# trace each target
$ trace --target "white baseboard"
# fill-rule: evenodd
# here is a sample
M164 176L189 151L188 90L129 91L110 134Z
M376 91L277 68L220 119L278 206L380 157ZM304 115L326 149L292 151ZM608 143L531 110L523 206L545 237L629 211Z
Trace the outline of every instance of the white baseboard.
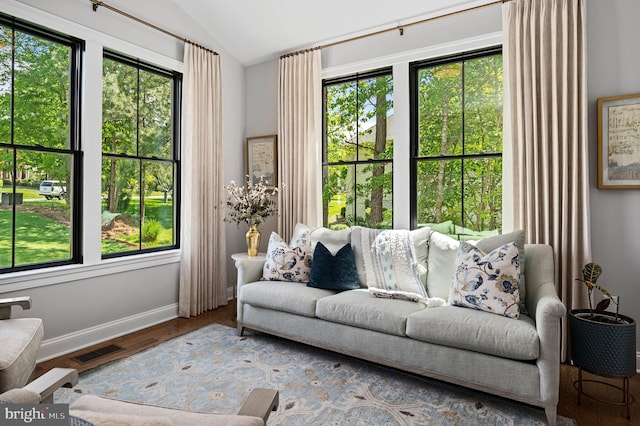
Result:
M176 318L178 315L178 305L176 303L138 314L88 328L64 335L44 340L38 352L38 357L37 362L41 362L76 351L89 346L96 344L145 328Z

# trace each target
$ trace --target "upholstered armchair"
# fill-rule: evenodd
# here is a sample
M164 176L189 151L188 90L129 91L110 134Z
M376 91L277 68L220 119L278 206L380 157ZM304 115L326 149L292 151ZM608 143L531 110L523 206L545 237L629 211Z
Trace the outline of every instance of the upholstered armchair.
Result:
M35 370L37 353L43 339L44 332L41 318L11 318L11 311L13 306L19 306L24 310L31 309L31 299L27 297L15 297L17 298L0 299L0 392L24 386L32 377Z
M94 424L170 424L176 426L220 426L224 425L247 426L264 426L271 412L277 409L279 402L279 393L275 390L257 388L252 391L237 414L233 415L227 415L212 413L193 412L150 405L116 400L104 397L89 395L84 395L70 405L70 415ZM0 395L0 402L23 404L36 404L47 401L51 402L54 391L61 386L75 386L78 381L78 374L75 369L55 368L22 388L11 390ZM78 424L84 423L78 420Z

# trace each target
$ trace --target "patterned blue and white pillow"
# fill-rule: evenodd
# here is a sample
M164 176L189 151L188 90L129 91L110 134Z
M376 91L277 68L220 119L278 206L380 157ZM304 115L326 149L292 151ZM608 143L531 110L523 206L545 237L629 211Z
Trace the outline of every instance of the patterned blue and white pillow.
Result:
M263 267L263 279L274 281L288 281L305 283L309 281L312 261L312 247L309 231L296 236L294 241L289 245L276 233L272 231L269 241L265 263Z
M512 242L495 249L489 253L485 253L470 243L461 242L458 251L458 257L448 302L453 305L477 309L516 319L519 317L519 279L520 275L519 252L516 244Z

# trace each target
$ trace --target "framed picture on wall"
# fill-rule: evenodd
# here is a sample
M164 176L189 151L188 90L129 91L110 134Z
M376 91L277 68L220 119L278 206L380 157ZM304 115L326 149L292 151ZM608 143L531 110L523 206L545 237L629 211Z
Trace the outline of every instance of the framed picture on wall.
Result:
M257 183L263 175L268 186L271 190L278 185L277 162L277 135L250 137L246 139L246 168L247 174L252 183Z
M634 188L640 188L640 94L598 98L598 188L607 189Z

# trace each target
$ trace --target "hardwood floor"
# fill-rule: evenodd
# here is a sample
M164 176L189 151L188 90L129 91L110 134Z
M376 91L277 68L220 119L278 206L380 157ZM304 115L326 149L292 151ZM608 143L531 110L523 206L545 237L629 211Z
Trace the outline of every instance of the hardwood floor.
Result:
M234 328L233 315L233 308L231 304L190 319L180 318L163 323L98 345L38 364L35 374L40 375L54 367L74 368L82 372L114 360L123 358L167 340L213 323L223 324ZM631 413L631 420L627 421L624 407L614 406L595 401L589 398L582 398L581 405L578 407L578 395L572 384L579 377L577 368L567 365L561 365L560 390L560 399L557 414L573 418L579 426L640 425L640 375L634 376L629 383L632 396ZM74 358L78 356L111 345L116 345L123 348L107 355L84 362L80 362ZM587 390L598 398L608 400L615 398L619 400L621 393L606 386L594 385ZM597 378L586 374L584 379ZM621 381L609 381L619 386Z

